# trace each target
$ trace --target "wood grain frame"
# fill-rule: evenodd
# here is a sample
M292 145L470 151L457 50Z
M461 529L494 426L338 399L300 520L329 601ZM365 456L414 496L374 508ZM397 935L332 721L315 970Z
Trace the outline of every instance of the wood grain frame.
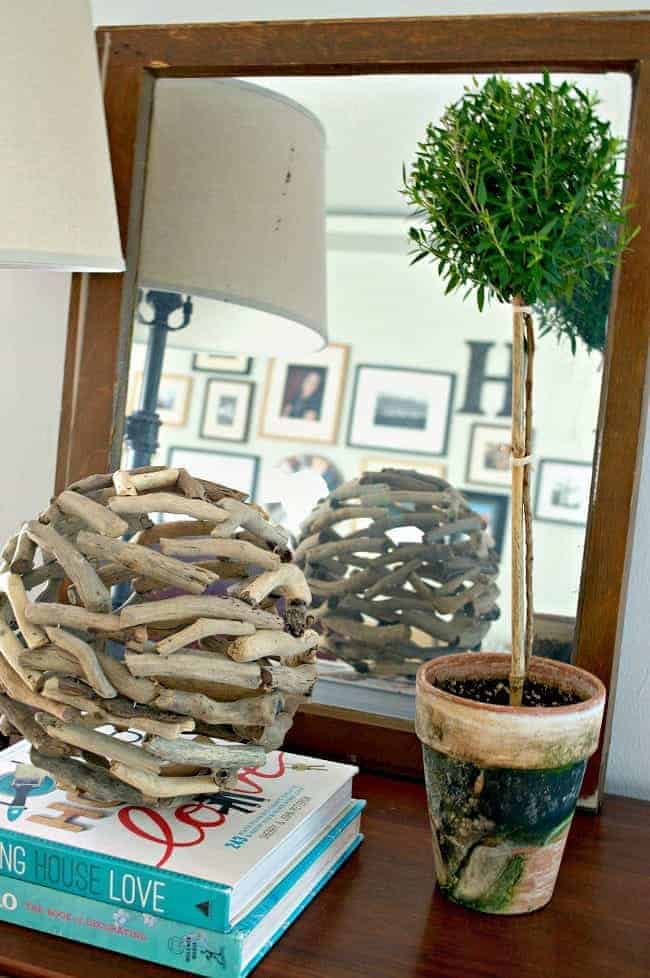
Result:
M626 575L629 531L633 521L650 325L650 188L646 173L650 149L650 15L646 12L481 16L333 21L299 21L100 28L96 34L105 71L105 102L120 225L127 258L126 274L75 276L71 298L57 470L57 488L88 473L106 470L118 461L122 439L125 391L124 377L130 341L152 94L155 77L480 72L500 70L624 71L632 77L633 87L626 196L641 231L617 270L603 378L591 500L577 622L577 663L598 675L609 688L609 710L601 747L590 763L584 786L585 804L597 808L608 741L621 623L620 610ZM312 705L295 726L290 743L333 756L354 757L367 768L420 777L419 749L409 727L353 713L342 716Z

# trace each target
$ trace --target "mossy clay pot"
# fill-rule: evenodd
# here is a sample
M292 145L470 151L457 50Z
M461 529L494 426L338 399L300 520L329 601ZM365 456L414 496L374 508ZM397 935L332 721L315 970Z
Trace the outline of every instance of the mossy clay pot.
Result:
M587 762L598 744L605 700L605 687L596 677L571 665L535 657L531 662L528 678L575 694L579 701L573 705L541 708L500 706L465 699L437 688L435 684L448 679L497 679L507 681L510 663L509 655L482 652L447 655L422 665L417 674L416 730L422 743L436 876L442 893L455 902L474 910L502 914L526 913L544 906L551 898Z

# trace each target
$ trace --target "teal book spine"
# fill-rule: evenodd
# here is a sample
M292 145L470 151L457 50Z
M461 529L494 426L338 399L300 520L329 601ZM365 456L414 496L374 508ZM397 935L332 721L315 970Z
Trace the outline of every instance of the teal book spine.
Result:
M242 978L256 965L359 845L363 838L359 833L271 934L262 948L244 965L244 939L285 894L305 869L301 863L238 925L228 933L193 927L183 923L138 912L129 913L97 900L62 892L14 878L0 877L0 920L145 960L209 978Z
M68 894L105 902L115 909L136 910L200 927L207 926L216 931L225 931L230 928L230 887L173 872L165 872L112 855L93 853L70 847L50 839L42 840L11 830L0 829L0 874L25 882L53 888Z

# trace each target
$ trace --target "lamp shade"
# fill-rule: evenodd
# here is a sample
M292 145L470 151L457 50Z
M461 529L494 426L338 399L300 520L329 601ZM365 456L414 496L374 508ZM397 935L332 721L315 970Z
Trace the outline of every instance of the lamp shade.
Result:
M156 84L148 162L138 280L141 287L190 294L194 299L194 312L188 329L168 336L168 343L223 353L252 353L278 356L321 349L326 343L324 132L318 120L302 106L266 88L234 80L212 79L161 79Z
M124 267L119 236L94 33L87 0L22 0L3 5L0 35L0 90L3 96L0 117L0 267L37 267L76 271L121 271Z

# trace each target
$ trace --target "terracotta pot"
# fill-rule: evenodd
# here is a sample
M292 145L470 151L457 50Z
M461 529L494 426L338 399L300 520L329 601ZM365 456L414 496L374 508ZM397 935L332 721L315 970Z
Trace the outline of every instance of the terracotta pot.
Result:
M438 689L434 684L445 679L497 678L507 681L510 656L484 652L452 654L423 664L417 672L416 731L422 741L436 874L441 891L450 899L472 909L499 914L525 913L543 907L551 898L587 762L597 747L605 700L605 687L596 677L571 665L535 657L528 672L531 679L574 692L581 699L576 705L545 708L497 706L464 699Z

